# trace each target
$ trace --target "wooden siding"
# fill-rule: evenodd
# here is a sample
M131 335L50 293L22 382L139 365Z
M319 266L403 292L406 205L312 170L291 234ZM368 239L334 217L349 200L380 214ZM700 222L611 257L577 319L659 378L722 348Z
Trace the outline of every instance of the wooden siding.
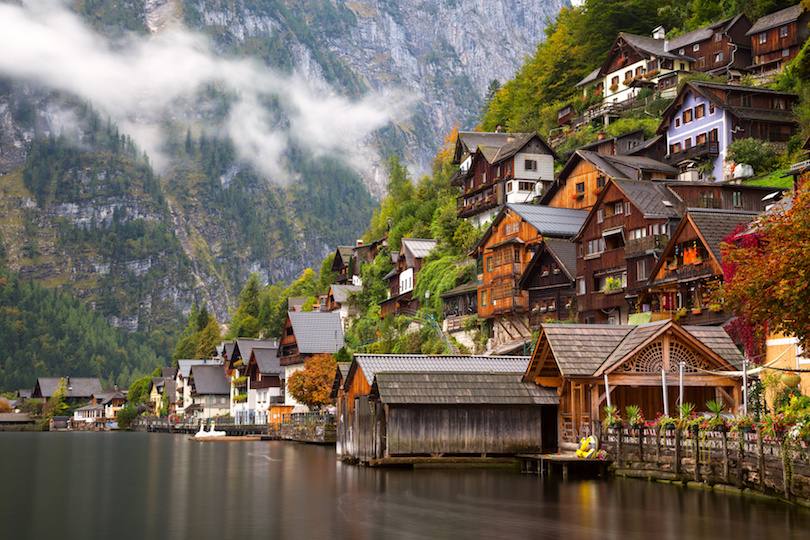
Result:
M808 38L807 24L810 19L810 13L805 13L797 20L758 33L750 35L754 70L760 68L771 62L783 63L795 58L802 45ZM780 38L780 32L783 27L787 27L787 35ZM760 37L763 32L766 36L766 43L760 43ZM785 49L789 50L788 56L782 55Z
M549 202L548 206L563 208L582 209L590 209L595 203L598 196L597 185L597 177L605 175L599 171L596 167L586 160L581 159L568 176L562 180L565 182L562 184ZM579 197L575 187L580 183L584 183L584 192L582 192L582 197Z
M337 456L357 456L357 442L355 438L356 428L354 417L354 413L357 403L363 401L367 404L371 388L360 368L358 367L348 387L338 389L337 399L337 416L338 420L336 428L337 446Z
M390 405L386 437L388 444L387 454L391 456L406 456L448 454L464 455L533 453L543 451L541 406L424 406Z
M289 317L287 317L280 341L278 354L280 359L280 365L284 366L296 364L305 362L298 350L297 344Z

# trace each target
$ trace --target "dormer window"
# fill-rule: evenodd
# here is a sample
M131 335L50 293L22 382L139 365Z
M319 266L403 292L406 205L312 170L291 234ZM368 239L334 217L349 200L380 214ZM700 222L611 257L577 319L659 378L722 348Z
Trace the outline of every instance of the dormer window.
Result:
M700 45L697 43L693 45L693 52L696 52L700 50Z
M781 27L780 26L779 32L780 38L786 38L788 35L788 27L789 26L785 25Z

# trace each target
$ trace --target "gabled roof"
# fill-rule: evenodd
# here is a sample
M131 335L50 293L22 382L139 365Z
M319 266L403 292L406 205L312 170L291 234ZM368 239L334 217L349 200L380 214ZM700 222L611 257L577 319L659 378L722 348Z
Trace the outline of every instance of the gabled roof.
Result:
M619 325L566 324L543 324L540 339L535 349L531 364L526 376L532 375L531 371L536 368L535 359L541 351L540 341L546 340L562 375L567 377L590 376L599 368L621 342L633 326Z
M504 372L513 373L525 371L529 361L529 357L491 356L437 355L433 356L423 355L389 355L355 354L347 380L347 383L359 367L370 387L373 383L376 372Z
M805 10L800 2L795 5L762 17L756 21L746 35L753 35L766 30L794 21L798 20Z
M481 132L458 132L454 157L454 163L459 164L467 154L474 154L481 147L489 147L495 149L531 134L521 133Z
M473 253L477 252L491 235L492 230L508 212L515 212L524 221L536 229L539 235L544 237L565 238L571 238L578 232L588 215L589 211L529 204L507 203L498 213L475 247Z
M223 342L223 358L227 361L229 361L233 355L233 352L236 345L234 341ZM188 377L188 373L184 373L184 377Z
M242 359L244 365L247 364L254 349L278 349L279 344L277 339L255 339L241 338L234 340L235 345L233 353L229 359L229 365L232 365L238 358Z
M745 14L741 13L740 14L707 25L676 37L669 40L669 49L674 50L703 41L713 38L714 33L718 30L726 31L741 21L750 25L750 22Z
M265 375L280 374L284 374L285 368L280 366L279 359L277 355L277 348L270 348L264 349L254 348L251 355L251 360L256 362L260 374Z
M95 394L103 392L99 378L65 377L65 398L84 398L89 399ZM35 394L47 398L52 397L58 388L62 378L58 377L45 377L37 379L35 389ZM40 392L36 392L37 387Z
M441 298L448 298L465 294L477 291L477 283L475 281L460 285L440 295Z
M650 57L663 58L682 61L692 64L696 61L692 58L672 53L668 48L667 40L626 33L622 32L616 38L609 51L600 70L601 74L613 73L607 71L613 57L615 48L620 41L624 41L626 43L644 57Z
M197 395L230 395L230 384L225 373L224 367L220 365L195 365L191 367L191 373L194 378L194 387Z
M642 140L643 138L643 127L638 129L623 133L613 137L600 139L592 143L587 144L579 147L573 150L588 150L610 142L641 135Z
M175 379L177 374L178 369L175 365L175 367L163 367L162 370L162 377L166 379Z
M666 261L672 254L676 246L680 241L680 237L687 224L691 223L694 227L717 267L722 268L722 258L720 246L724 238L732 234L740 223L751 223L757 216L757 212L750 212L730 210L700 209L689 209L672 235L667 245L650 273L648 283L652 282Z
M362 287L351 285L344 285L332 284L330 287L330 293L333 298L335 302L342 303L347 301L351 293L356 293L361 291Z
M587 75L574 86L577 88L588 84L597 81L600 75L601 70L601 66L595 69Z
M559 399L556 390L522 382L522 372L508 373L476 372L378 372L376 376L375 387L383 404L446 405L558 405Z
M335 252L335 255L331 269L334 271L336 271L346 266L349 260L353 257L354 253L355 246L338 246Z
M416 259L424 259L437 244L436 239L402 238L399 252L400 257L405 256L408 267L414 267Z
M218 360L210 359L179 359L178 362L178 369L181 376L186 380L190 375L191 367L195 365L203 365L207 364L212 365L221 365Z
M335 353L343 347L344 343L343 329L339 314L335 312L288 312L288 317L292 326L299 353L310 354Z
M677 217L678 197L663 184L659 182L639 180L627 180L617 179L612 181L632 202L643 214L645 218Z
M523 289L527 288L527 284L530 277L542 263L540 261L544 258L540 255L544 251L548 253L554 259L572 282L576 279L576 257L577 246L569 240L563 240L548 238L544 239L538 250L532 258L522 275L519 282L519 287Z
M525 134L521 137L517 137L515 140L497 148L497 150L488 161L493 165L511 157L520 152L532 140L537 139L546 150L548 154L552 155L556 159L558 156L545 139L536 132L528 134Z
M333 399L337 398L340 390L348 376L351 366L351 362L338 362L330 396Z

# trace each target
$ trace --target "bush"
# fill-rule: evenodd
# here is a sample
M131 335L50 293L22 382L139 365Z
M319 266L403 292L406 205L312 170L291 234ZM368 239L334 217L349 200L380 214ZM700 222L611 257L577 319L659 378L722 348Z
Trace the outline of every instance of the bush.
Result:
M770 170L776 160L777 155L775 150L771 144L759 139L747 138L734 141L729 145L726 159L734 163L751 165L757 174Z
M116 417L118 423L119 429L124 430L129 429L133 421L137 418L138 414L137 410L131 402L127 402L117 414Z

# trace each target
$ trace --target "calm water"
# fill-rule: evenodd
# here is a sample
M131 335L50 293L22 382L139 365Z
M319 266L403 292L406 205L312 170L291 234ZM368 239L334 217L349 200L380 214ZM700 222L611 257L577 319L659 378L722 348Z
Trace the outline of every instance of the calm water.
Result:
M434 539L509 539L516 538L583 539L810 538L810 512L754 499L631 480L555 482L507 471L373 470L336 463L333 449L285 442L195 443L180 435L127 433L0 433L0 539L241 539Z

